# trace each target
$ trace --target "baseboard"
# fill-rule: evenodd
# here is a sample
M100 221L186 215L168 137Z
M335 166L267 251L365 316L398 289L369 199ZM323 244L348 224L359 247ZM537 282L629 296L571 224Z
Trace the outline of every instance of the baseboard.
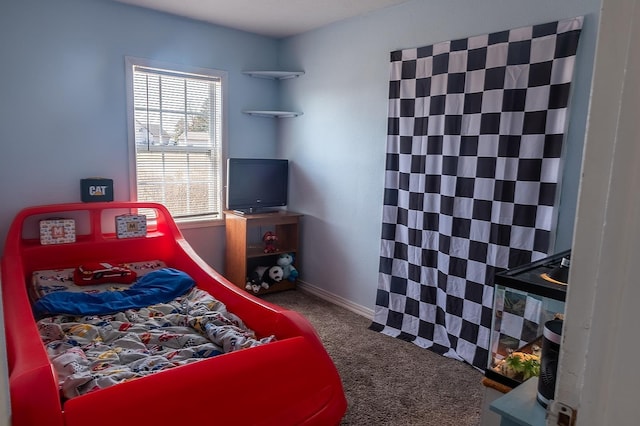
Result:
M364 317L370 320L373 320L374 311L371 309L355 303L318 287L303 281L299 280L296 287L300 290L316 296L322 299L344 308L354 313Z

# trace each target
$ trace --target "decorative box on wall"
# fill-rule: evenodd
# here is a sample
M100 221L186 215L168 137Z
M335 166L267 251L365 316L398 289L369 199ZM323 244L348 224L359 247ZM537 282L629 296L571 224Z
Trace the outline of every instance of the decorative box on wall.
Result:
M84 202L93 202L114 201L113 180L111 179L95 177L93 178L81 179L81 200Z
M565 251L544 259L496 274L495 279L492 330L490 338L490 355L489 364L485 372L485 377L513 389L539 371L540 354L542 345L542 338L545 322L564 315L566 292L566 284L552 277L567 276L556 272L561 272L566 259L570 258L570 251Z
M116 225L116 232L117 238L130 238L146 236L147 230L146 215L125 214L121 215L115 217Z
M75 219L61 218L42 219L39 223L40 233L40 243L43 245L57 244L72 243L76 241L75 223Z

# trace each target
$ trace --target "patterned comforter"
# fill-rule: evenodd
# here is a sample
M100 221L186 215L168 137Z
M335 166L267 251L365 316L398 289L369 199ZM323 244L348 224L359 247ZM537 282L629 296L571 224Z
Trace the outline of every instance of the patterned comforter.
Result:
M227 310L225 305L206 292L193 287L187 293L168 302L106 315L75 316L71 315L56 315L38 320L38 327L48 354L55 368L64 397L70 398L119 383L139 378L153 373L232 351L264 344L274 340L274 336L257 339L254 333L235 315Z

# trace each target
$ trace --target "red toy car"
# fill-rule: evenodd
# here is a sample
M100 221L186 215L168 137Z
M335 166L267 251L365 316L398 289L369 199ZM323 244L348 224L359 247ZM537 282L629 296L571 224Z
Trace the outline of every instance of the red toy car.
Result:
M99 263L89 263L82 265L75 269L74 274L74 283L78 285L87 285L107 283L114 283L129 284L135 281L138 275L132 270L122 266L116 265L112 265L108 263Z

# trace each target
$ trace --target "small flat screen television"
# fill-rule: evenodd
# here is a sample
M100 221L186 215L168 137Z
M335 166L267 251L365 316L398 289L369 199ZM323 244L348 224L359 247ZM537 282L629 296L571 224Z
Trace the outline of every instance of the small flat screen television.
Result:
M227 162L227 189L226 194L227 208L241 213L256 213L272 208L286 206L288 201L288 181L289 167L288 160L274 159L229 158Z

